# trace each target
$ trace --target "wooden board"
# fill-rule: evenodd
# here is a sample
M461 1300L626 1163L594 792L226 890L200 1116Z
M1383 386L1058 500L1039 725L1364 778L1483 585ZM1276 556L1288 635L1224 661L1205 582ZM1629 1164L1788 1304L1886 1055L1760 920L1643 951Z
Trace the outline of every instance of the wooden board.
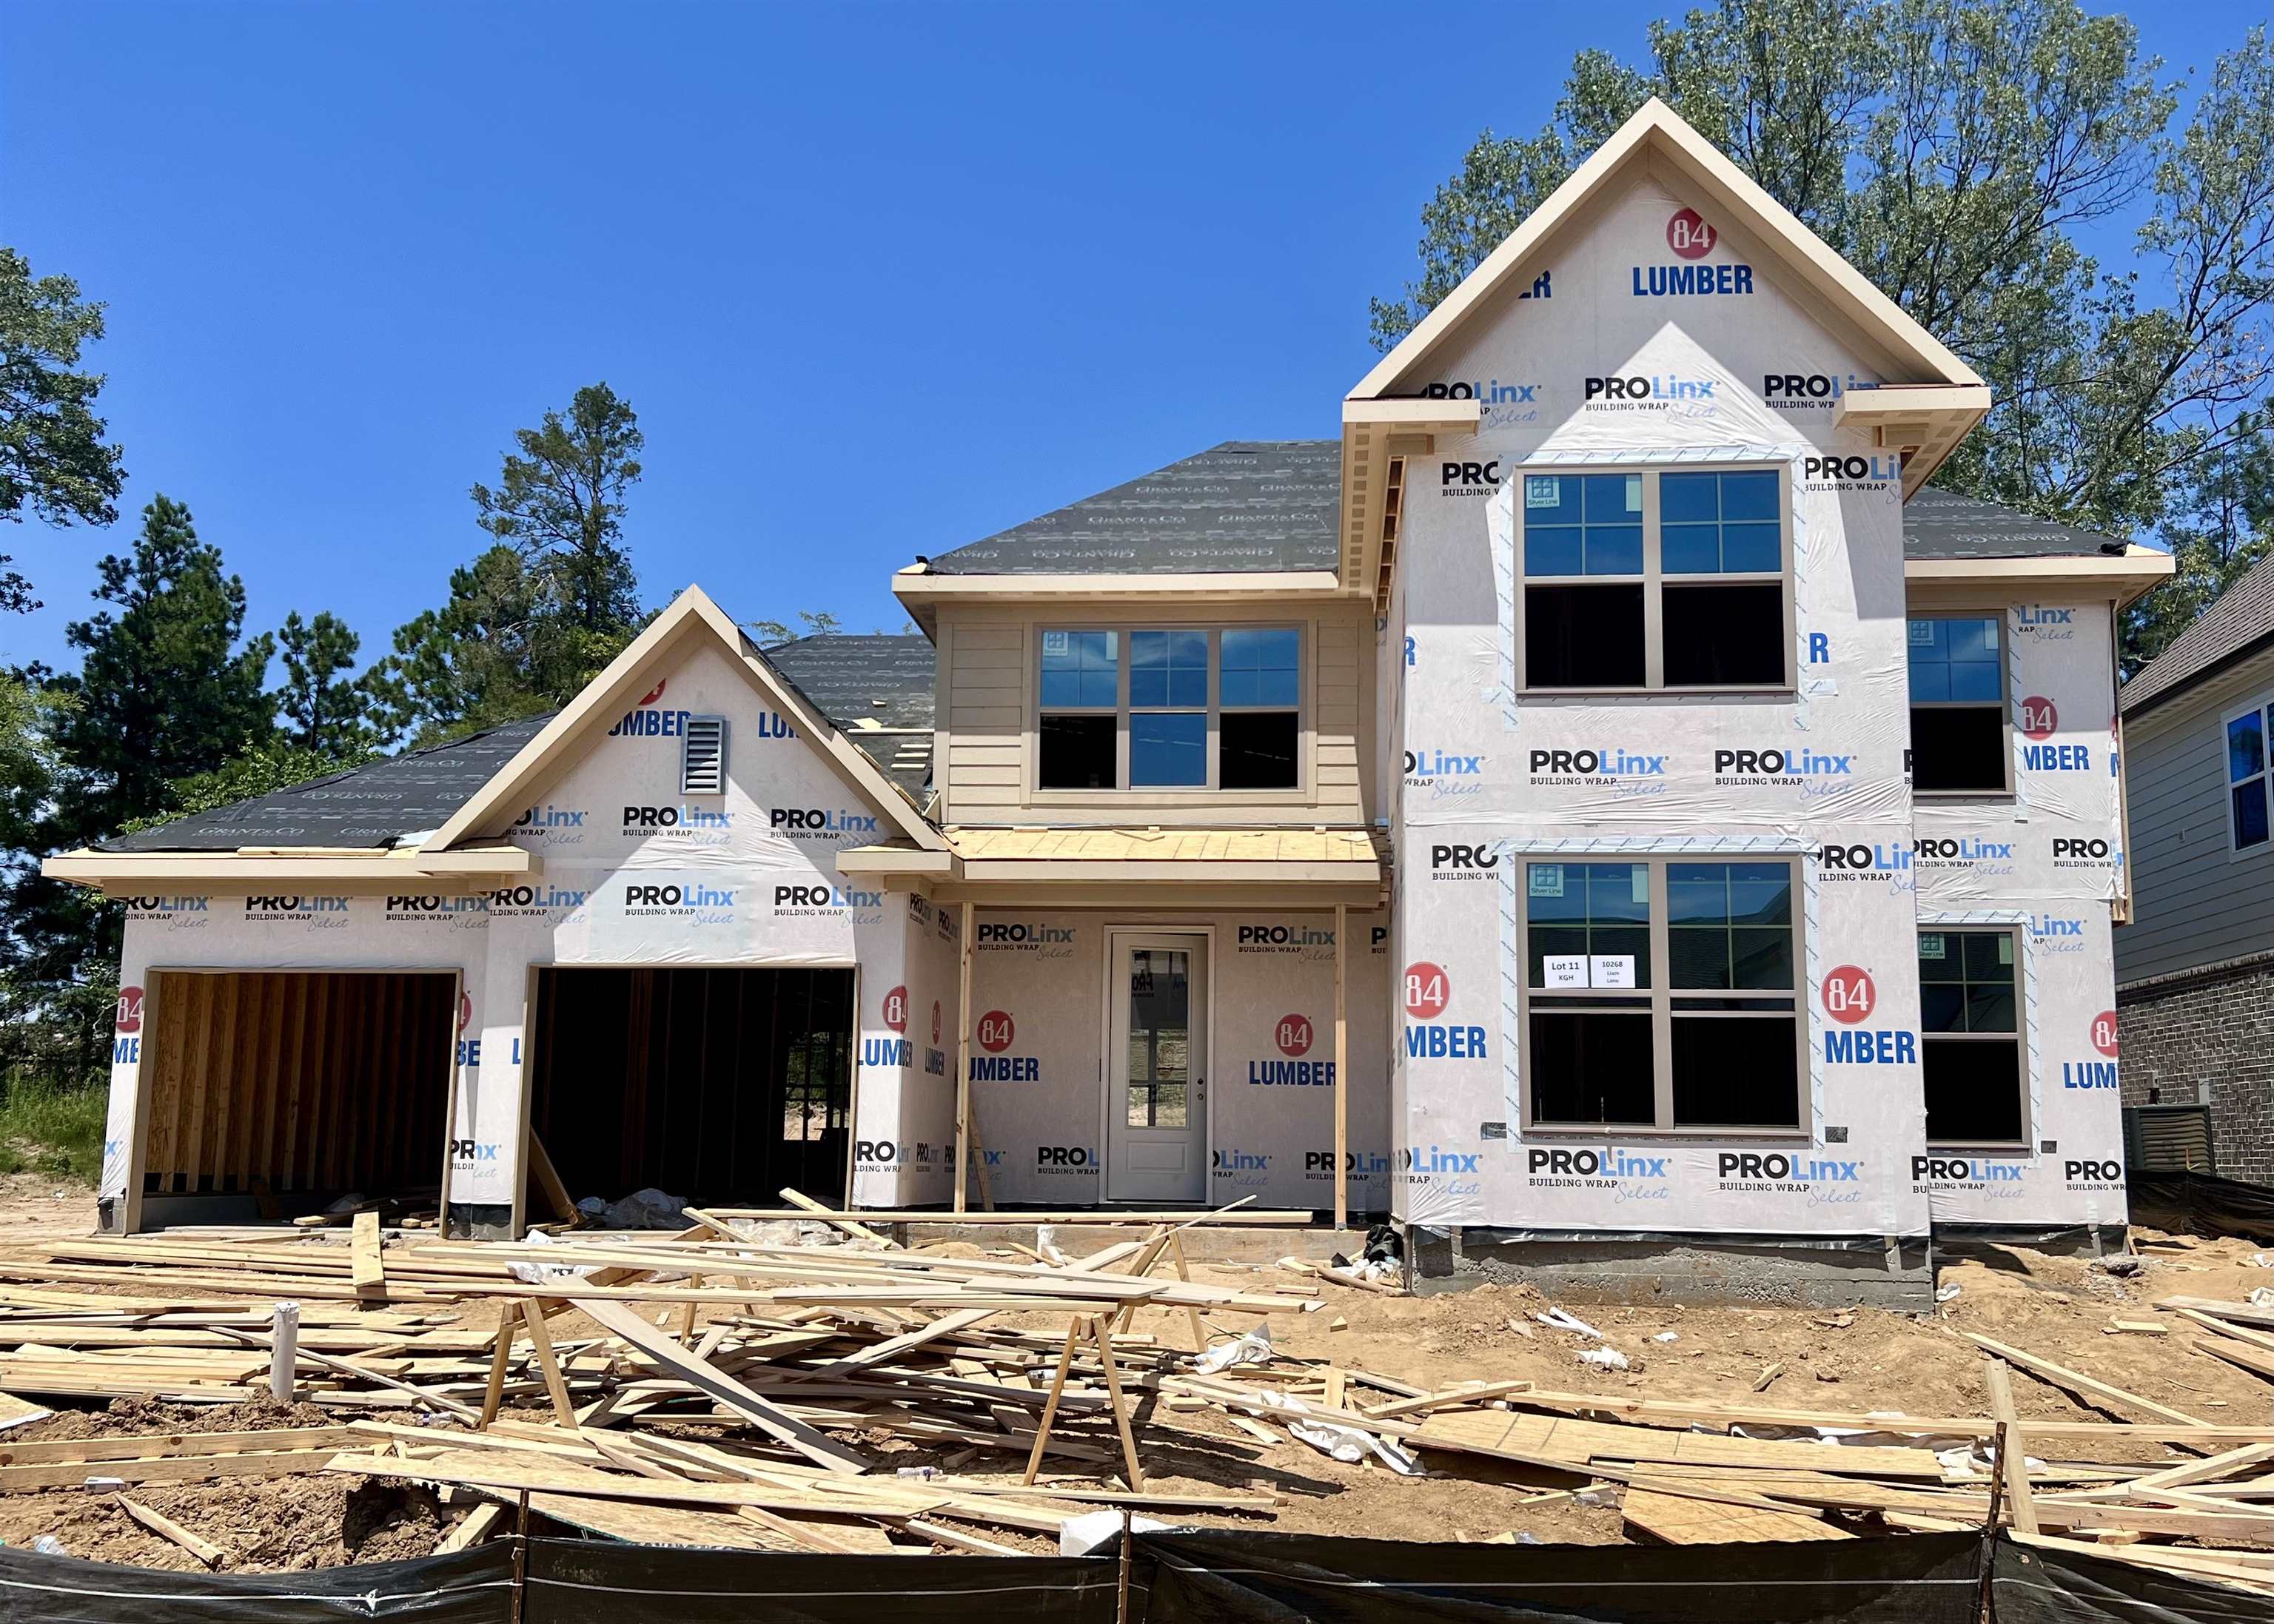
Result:
M1842 1540L1855 1537L1814 1515L1732 1504L1646 1489L1629 1488L1623 1500L1625 1521L1661 1540L1676 1545Z
M1577 1470L1596 1462L1656 1462L1713 1466L1763 1468L1940 1481L1941 1465L1931 1450L1894 1447L1832 1447L1811 1443L1745 1440L1515 1412L1486 1410L1436 1414L1406 1436L1411 1444L1540 1462L1562 1462Z
M833 1472L862 1473L869 1469L870 1462L787 1413L681 1345L621 1302L581 1297L571 1299L576 1308L612 1334L636 1347L671 1372L766 1432Z

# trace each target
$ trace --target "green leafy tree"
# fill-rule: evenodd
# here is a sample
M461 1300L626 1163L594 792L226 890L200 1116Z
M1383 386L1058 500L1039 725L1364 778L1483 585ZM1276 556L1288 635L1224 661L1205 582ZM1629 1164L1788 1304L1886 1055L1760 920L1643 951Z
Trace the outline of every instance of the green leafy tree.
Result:
M336 751L310 749L282 740L248 749L215 770L177 781L170 786L165 808L127 823L128 831L158 826L183 816L220 808L351 770L375 758L379 752L366 745L351 745Z
M344 676L354 666L361 639L350 628L328 612L320 612L309 621L293 610L276 635L285 680L272 695L292 749L316 757L337 757L359 752L371 743L371 729L365 718L373 699L369 687Z
M2163 530L2174 558L2174 576L2130 609L2123 653L2123 673L2127 679L2201 616L2227 587L2274 550L2274 445L2263 432L2210 459Z
M477 484L471 489L484 529L520 554L565 622L583 632L604 635L617 634L637 620L636 580L621 535L625 492L641 478L644 440L632 409L603 382L578 389L567 415L547 410L538 427L516 432L517 453L506 454L497 487Z
M2171 131L2179 101L2124 18L2088 16L2071 0L1727 0L1650 27L1648 62L1630 66L1599 50L1578 55L1550 124L1529 139L1483 134L1422 212L1421 275L1397 298L1373 302L1373 337L1388 349L1442 298L1650 94L1659 96L1990 381L1994 409L1939 474L1939 482L2042 515L2120 533L2142 532L2206 503L2194 490L2253 433L2274 367L2266 329L2274 286L2274 56L2260 27L2214 64L2182 129ZM2129 265L2105 268L2074 242L2077 228L2129 212L2146 215ZM2171 615L2145 608L2129 626L2128 658L2138 660Z
M749 622L749 628L764 643L771 644L788 642L802 637L834 634L842 629L839 618L826 611L801 610L796 612L802 628L794 630L785 621L766 620Z
M55 742L65 768L51 822L60 843L77 843L112 833L133 818L165 808L173 782L220 768L243 749L266 743L274 733L273 705L261 687L275 643L267 634L242 642L245 593L240 578L224 573L219 549L199 540L189 509L161 493L144 511L144 525L132 553L102 559L94 597L111 606L66 628L66 642L84 653L81 671L56 683L71 705L58 714Z
M420 748L540 711L553 703L540 683L538 645L545 638L543 607L530 573L516 550L500 544L451 574L449 598L441 607L424 612L395 632L393 654L374 669L370 682L382 732Z
M104 558L94 596L108 607L66 628L66 641L83 654L79 673L49 680L43 672L17 673L16 681L39 685L37 731L17 766L26 776L7 806L9 853L0 888L0 1026L9 1032L0 1058L68 1084L101 1079L122 927L117 905L39 875L40 856L101 839L175 807L175 781L216 771L273 737L273 707L261 685L274 647L267 635L242 640L245 598L240 580L225 573L218 549L199 539L188 508L161 494L147 508L132 553Z
M113 523L124 477L120 449L103 441L107 425L93 410L105 377L78 370L84 347L104 335L103 305L82 300L76 282L62 274L34 278L26 259L14 249L0 247L0 519L20 523L26 508L49 524ZM39 607L27 581L0 553L0 610L24 612Z
M471 487L480 524L497 542L452 575L448 601L397 628L392 654L366 676L365 686L380 735L423 747L566 703L629 643L648 618L638 606L636 580L621 531L626 492L640 477L644 440L631 409L602 383L578 390L568 415L548 410L538 427L517 432L518 451L505 455L499 485Z

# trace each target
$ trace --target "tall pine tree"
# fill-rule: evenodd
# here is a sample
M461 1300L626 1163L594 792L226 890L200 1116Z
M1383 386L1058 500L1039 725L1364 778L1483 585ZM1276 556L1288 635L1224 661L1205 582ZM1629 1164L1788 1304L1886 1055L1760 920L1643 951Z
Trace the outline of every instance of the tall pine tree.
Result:
M66 641L84 654L81 672L55 684L70 703L57 717L55 743L66 768L52 820L58 844L77 844L117 831L128 821L167 809L172 782L213 771L274 735L273 704L262 687L275 641L266 634L240 643L245 608L243 582L223 571L220 550L199 540L189 508L161 493L144 511L144 524L132 553L102 559L95 598L113 606L66 628Z

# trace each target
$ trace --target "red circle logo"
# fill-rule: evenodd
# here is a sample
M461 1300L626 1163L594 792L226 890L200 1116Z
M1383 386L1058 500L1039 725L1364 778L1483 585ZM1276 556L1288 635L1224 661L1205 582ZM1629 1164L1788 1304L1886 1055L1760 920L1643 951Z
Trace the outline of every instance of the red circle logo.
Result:
M1666 234L1668 246L1676 256L1686 260L1698 259L1713 249L1718 239L1716 229L1693 209L1684 207L1675 214L1668 222Z
M456 1029L461 1034L466 1030L472 1018L473 1005L470 993L462 991L457 1010Z
M1409 1015L1422 1019L1434 1019L1444 1011L1449 1001L1449 981L1442 967L1431 962L1419 961L1406 966L1404 982L1404 1008Z
M998 1010L990 1011L983 1015L977 1024L975 1034L982 1048L990 1053L998 1053L1011 1046L1015 1034L1015 1026L1013 1018L1007 1013Z
M122 1034L135 1034L141 1029L144 1007L144 989L139 986L130 986L121 989L117 1004L116 1029Z
M2055 703L2047 697L2033 695L2019 701L2018 710L2019 724L2025 736L2034 741L2043 741L2052 736L2059 724Z
M882 1017L885 1024L895 1033L905 1033L907 1022L907 990L904 985L894 987L885 995L882 1006Z
M2094 1017L2090 1029L2091 1041L2095 1049L2104 1055L2113 1057L2119 1054L2118 1017L2114 1011L2105 1011Z
M1291 1057L1299 1057L1307 1053L1314 1041L1314 1025L1306 1016L1291 1014L1282 1018L1276 1025L1276 1040L1281 1053Z
M1876 988L1870 973L1860 967L1847 964L1827 972L1822 981L1821 1000L1825 1013L1833 1020L1848 1025L1858 1024L1871 1017L1876 1007Z
M937 1045L940 1041L942 1030L942 1009L940 1002L936 999L931 1005L930 1017L930 1041Z

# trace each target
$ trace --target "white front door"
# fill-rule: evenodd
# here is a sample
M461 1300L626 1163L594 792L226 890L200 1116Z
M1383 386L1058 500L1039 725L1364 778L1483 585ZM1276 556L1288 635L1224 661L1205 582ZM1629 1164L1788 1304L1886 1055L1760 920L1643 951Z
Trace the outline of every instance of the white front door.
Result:
M1208 1190L1206 990L1207 936L1133 931L1109 936L1110 1052L1107 1065L1105 1200L1183 1203L1204 1201Z

